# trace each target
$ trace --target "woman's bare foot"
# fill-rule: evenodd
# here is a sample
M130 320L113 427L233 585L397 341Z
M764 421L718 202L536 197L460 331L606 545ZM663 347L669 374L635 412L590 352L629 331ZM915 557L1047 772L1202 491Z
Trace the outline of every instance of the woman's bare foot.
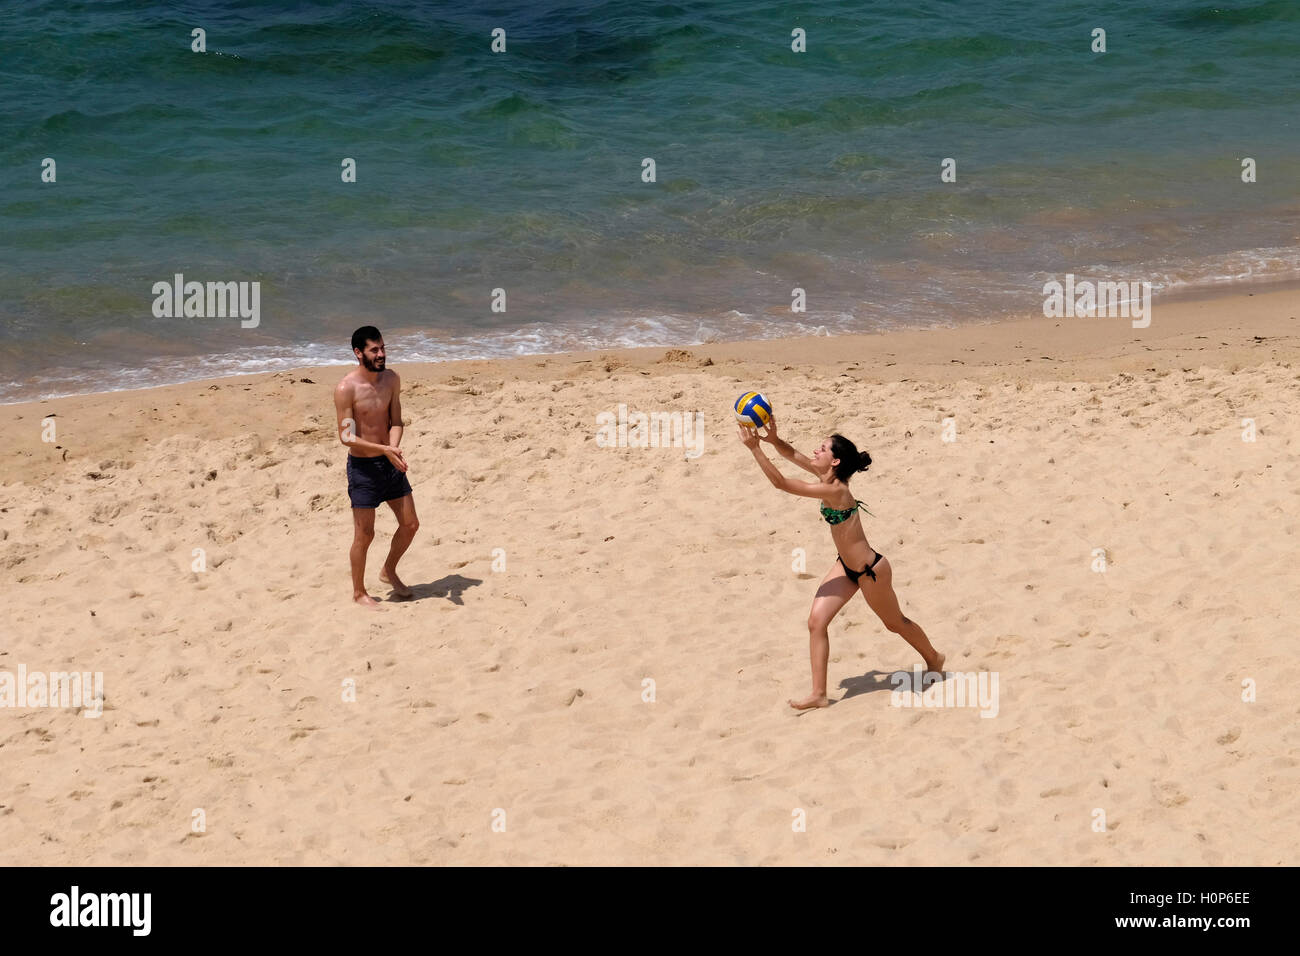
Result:
M380 610L380 604L366 592L362 592L354 596L354 602L359 605L366 607L372 610Z
M926 661L926 670L936 672L942 673L946 659L946 655L941 654L936 651L934 661Z
M413 593L400 579L395 572L387 569L381 569L379 576L380 581L391 586L394 594L398 597L403 599L411 597Z
M800 701L789 700L788 702L791 707L797 710L804 710L808 709L828 706L829 700L825 694L819 695L814 694Z

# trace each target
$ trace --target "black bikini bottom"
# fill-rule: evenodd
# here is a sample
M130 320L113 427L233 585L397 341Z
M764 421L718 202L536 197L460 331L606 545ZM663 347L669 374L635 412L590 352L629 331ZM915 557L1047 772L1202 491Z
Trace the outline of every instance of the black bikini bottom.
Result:
M844 562L842 557L836 556L844 568L846 574L851 581L856 583L861 576L865 574L874 581L877 579L873 569L883 556L880 552L876 552L876 557L868 566L861 571L855 571L849 568Z

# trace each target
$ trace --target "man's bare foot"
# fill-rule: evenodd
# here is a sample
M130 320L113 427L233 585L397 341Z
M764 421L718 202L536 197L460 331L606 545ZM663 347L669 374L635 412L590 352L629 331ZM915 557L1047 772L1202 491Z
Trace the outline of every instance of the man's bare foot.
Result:
M926 670L929 671L942 673L946 659L946 655L941 654L936 651L936 655L933 661L926 661Z
M818 695L814 694L800 701L789 700L788 702L791 707L797 710L803 710L828 706L829 701L826 695Z
M379 576L381 582L388 584L392 587L394 595L404 599L413 596L413 592L400 579L396 574L395 570L381 569Z
M367 593L363 592L354 596L354 602L359 605L366 607L372 610L379 610L381 606L376 600Z

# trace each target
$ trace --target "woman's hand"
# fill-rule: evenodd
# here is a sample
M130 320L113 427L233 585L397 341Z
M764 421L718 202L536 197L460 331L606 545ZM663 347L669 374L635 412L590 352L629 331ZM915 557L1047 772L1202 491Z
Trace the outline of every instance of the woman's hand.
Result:
M774 415L769 418L769 421L766 426L766 434L760 434L760 439L767 442L772 443L778 438L777 431L777 427Z
M760 438L754 428L738 423L739 435L742 442L746 447L752 450L758 447Z

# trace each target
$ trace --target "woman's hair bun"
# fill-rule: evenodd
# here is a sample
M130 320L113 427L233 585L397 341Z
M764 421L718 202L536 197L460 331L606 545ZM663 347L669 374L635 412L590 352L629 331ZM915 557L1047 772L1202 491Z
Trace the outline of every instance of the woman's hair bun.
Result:
M836 477L843 481L847 481L849 477L859 471L865 471L871 463L871 456L865 452L859 452L854 443L838 433L831 436L831 451L834 458L839 460L839 464L835 467Z

